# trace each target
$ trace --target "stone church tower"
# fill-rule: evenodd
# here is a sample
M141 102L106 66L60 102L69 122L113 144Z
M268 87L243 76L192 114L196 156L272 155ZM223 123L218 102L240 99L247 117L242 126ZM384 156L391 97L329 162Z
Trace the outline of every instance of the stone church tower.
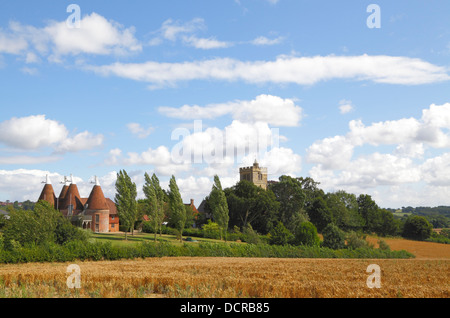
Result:
M240 175L240 181L245 180L249 181L258 186L266 190L267 188L267 168L263 167L259 167L259 165L256 159L252 167L244 167L239 169Z

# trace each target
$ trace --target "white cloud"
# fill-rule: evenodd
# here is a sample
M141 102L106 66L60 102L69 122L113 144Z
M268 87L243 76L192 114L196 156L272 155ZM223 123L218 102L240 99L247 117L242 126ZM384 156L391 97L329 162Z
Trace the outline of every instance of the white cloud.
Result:
M450 186L450 181L449 177L450 173L450 153L445 153L441 155L433 158L428 159L423 163L421 167L423 180L429 184L435 186Z
M54 120L47 119L45 115L33 115L21 118L14 117L6 121L0 122L0 142L13 148L27 150L36 150L48 147L53 148L56 153L75 152L77 151L91 149L102 145L103 139L103 135L94 135L87 131L78 134L71 138L65 125Z
M447 103L441 106L434 105L430 105L429 109L423 109L422 119L410 118L405 118L397 120L374 123L366 127L361 120L352 120L349 124L350 131L347 136L356 145L369 144L373 145L412 144L422 143L435 148L446 148L450 146L450 136L446 130L450 127L450 104Z
M160 29L160 32L163 38L173 41L177 40L180 35L186 34L190 34L196 32L200 30L204 30L206 27L203 19L199 18L195 18L190 21L183 23L179 21L174 21L171 19L164 21Z
M226 48L232 46L234 43L217 40L215 37L200 37L196 34L200 31L206 31L206 24L202 18L195 18L187 22L175 21L171 19L164 21L161 27L157 32L159 35L156 37L151 39L148 44L153 46L162 44L165 39L173 42L180 40L186 45L199 49L203 49L207 50L211 49Z
M21 155L17 155L15 156L1 156L0 159L0 164L5 165L28 165L46 163L58 161L62 159L61 157L51 156L31 156Z
M120 159L119 159L122 153L122 150L118 148L116 148L109 151L108 156L105 160L104 163L107 165L116 165L120 164Z
M190 199L194 199L194 203L198 209L199 204L200 206L201 200L195 198L202 198L209 194L211 190L213 182L211 178L203 177L198 177L190 176L186 178L175 178L180 191L180 194L182 198L184 203L189 203Z
M134 134L138 136L138 138L139 138L143 139L147 137L153 132L154 128L152 127L145 128L143 127L138 123L129 123L128 125L127 123L127 128Z
M246 62L229 58L218 58L207 60L177 63L163 63L150 61L143 63L117 63L101 66L86 66L86 68L104 76L116 76L151 83L157 86L171 85L180 81L205 80L244 81L251 83L268 83L310 85L323 81L335 79L351 79L361 81L372 81L378 83L384 83L404 85L415 85L446 81L450 79L446 68L438 66L416 58L385 56L371 56L367 55L355 56L331 56L299 57L280 56L274 61L258 61Z
M450 153L435 155L437 149L447 149L450 145L450 137L448 129L450 125L450 103L439 106L433 104L428 108L423 110L421 119L409 118L374 123L368 126L364 125L361 120L354 120L349 122L349 132L344 136L337 136L317 141L308 148L307 162L315 164L309 171L310 176L320 183L326 190L336 190L343 189L355 193L365 193L369 191L386 205L409 202L408 204L430 202L429 198L436 198L437 202L445 203L443 199L448 191L444 187L450 185L448 178L450 174ZM368 152L373 150L369 147L382 147L389 150L389 146L394 146L392 153ZM361 147L361 153L365 153L353 158L356 147Z
M319 164L325 169L340 169L346 167L349 163L353 155L354 150L354 146L350 140L343 136L336 136L331 138L327 138L314 142L307 150L307 162Z
M52 22L42 30L49 35L53 46L54 54L58 55L76 55L82 53L104 55L115 54L120 55L128 53L141 51L142 47L134 36L135 29L131 27L126 29L121 25L113 21L109 21L102 16L94 13L81 18L81 28L68 28L65 22Z
M183 37L183 41L187 44L196 48L208 50L209 49L226 48L232 46L233 44L229 42L220 41L214 38L215 37L205 38L199 38L193 35L188 37Z
M301 161L301 156L294 153L292 149L287 148L283 147L274 147L265 153L263 157L258 160L259 164L263 167L267 167L268 171L268 178L277 179L272 177L278 177L282 175L299 176L302 169Z
M18 169L16 170L0 170L0 193L3 194L5 199L24 201L26 200L37 201L44 185L41 183L45 180L47 173L53 183L55 192L57 191L56 186L64 177L57 173L47 171L39 170ZM55 195L59 195L58 191Z
M413 141L418 135L421 124L418 119L412 118L404 119L374 123L366 127L361 120L352 120L349 124L350 131L348 135L348 138L353 140L355 144L361 145L364 144L378 145L383 144L395 144Z
M285 39L283 37L279 37L271 39L268 38L264 36L260 36L249 42L255 45L262 46L267 46L279 44Z
M429 109L424 109L422 113L422 119L425 124L440 128L450 128L450 103L447 103L443 105L436 105L434 104L430 105Z
M402 158L389 154L374 153L369 155L363 155L352 161L346 166L339 171L331 171L324 173L321 165L316 166L309 171L313 179L320 182L329 188L339 189L339 187L347 187L352 186L360 189L360 193L365 189L386 185L398 185L406 183L412 183L420 181L421 174L419 169L410 158Z
M68 131L64 125L56 121L45 118L45 115L37 115L35 116L31 116L18 118L14 117L0 123L0 142L15 148L31 150L46 147L53 146L64 141L68 135Z
M103 143L104 138L102 134L95 135L87 131L78 134L73 137L64 139L55 149L56 154L57 153L76 152L84 150L88 150L100 147Z
M61 172L56 172L34 169L18 169L16 170L0 170L0 197L4 200L8 199L12 201L16 200L21 201L29 200L36 202L44 186L42 182L46 181L46 175L49 175L56 196L58 197L63 186L64 176ZM115 190L116 172L112 171L103 176L99 176L100 184L105 196L114 200ZM73 176L75 183L76 183L81 197L87 198L92 190L94 177L93 175L85 180L78 176ZM69 175L72 172L66 171Z
M123 55L141 51L143 47L134 36L135 31L133 27L126 28L116 22L107 19L96 13L84 16L81 20L81 28L68 28L65 21L50 21L42 28L38 28L28 25L23 25L17 22L11 22L9 25L9 34L0 30L0 52L22 55L26 63L34 63L40 60L39 55L46 56L49 61L56 62L61 62L62 57L68 55L90 54L97 55Z
M34 76L32 75L37 75L39 71L38 70L37 68L23 67L22 69L21 67L21 72L25 74L31 75Z
M128 152L126 157L123 157L121 149L114 149L109 152L109 157L103 162L106 164L115 165L119 164L124 165L130 165L145 166L149 165L153 166L156 173L166 176L169 176L178 172L186 171L191 167L189 162L178 164L172 160L172 154L166 146L160 146L155 149L150 148L142 153L132 152Z
M345 114L351 112L354 108L351 101L347 100L344 99L339 102L339 109L341 114Z
M220 104L213 104L202 107L197 105L192 106L186 105L179 108L163 107L159 107L159 112L173 118L188 119L208 119L215 118L229 114L236 120L247 123L264 122L274 126L298 126L302 117L302 108L296 105L294 99L284 99L277 96L263 94L256 97L254 100L246 101L239 100Z
M17 54L19 54L28 48L28 43L24 38L4 33L0 28L0 53Z

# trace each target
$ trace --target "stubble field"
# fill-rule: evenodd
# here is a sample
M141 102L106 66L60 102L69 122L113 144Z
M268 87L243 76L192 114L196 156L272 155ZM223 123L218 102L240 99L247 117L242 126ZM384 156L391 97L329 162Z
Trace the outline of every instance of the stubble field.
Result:
M122 298L139 297L218 297L313 298L354 298L358 297L395 298L399 297L412 298L449 298L450 294L449 280L450 276L450 246L442 244L401 240L401 242L388 242L394 250L399 246L416 250L416 259L301 259L170 257L116 261L78 262L81 272L81 288L68 289L67 282L69 275L67 268L70 263L36 263L0 266L0 297L118 297ZM369 288L366 281L371 273L366 271L369 264L377 264L380 268L381 288Z

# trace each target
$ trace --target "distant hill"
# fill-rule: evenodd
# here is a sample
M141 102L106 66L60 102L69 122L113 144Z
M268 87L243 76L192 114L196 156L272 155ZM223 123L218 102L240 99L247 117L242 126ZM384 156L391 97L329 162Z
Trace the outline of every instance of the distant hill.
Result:
M423 216L427 218L429 222L433 225L434 228L446 228L450 227L450 206L425 207L418 207L414 208L409 206L410 207L402 207L401 212L396 212L403 214L411 214Z

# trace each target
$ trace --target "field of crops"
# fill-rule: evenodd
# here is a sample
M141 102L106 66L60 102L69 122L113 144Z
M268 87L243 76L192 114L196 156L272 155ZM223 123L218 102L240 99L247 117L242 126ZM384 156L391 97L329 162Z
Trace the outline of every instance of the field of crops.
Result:
M177 258L165 257L122 261L80 262L81 277L80 288L69 289L66 282L69 275L66 271L69 263L61 263L9 265L1 265L0 297L9 297L165 297L282 297L286 298L321 297L433 297L449 298L450 288L448 282L450 278L450 260L370 260L314 259L222 258ZM368 288L366 281L370 274L366 272L369 264L378 264L381 270L381 288Z
M42 297L48 298L59 297L105 298L110 297L130 298L149 297L196 297L203 298L212 297L319 298L391 297L422 298L450 298L450 246L446 244L419 242L397 239L387 239L392 249L405 249L417 255L415 259L300 259L213 257L169 257L111 261L96 261L74 262L80 269L80 288L68 288L67 281L72 281L67 269L71 263L37 263L0 265L0 297L25 297L29 298ZM380 288L368 288L367 281L371 273L366 270L371 263L380 267Z

